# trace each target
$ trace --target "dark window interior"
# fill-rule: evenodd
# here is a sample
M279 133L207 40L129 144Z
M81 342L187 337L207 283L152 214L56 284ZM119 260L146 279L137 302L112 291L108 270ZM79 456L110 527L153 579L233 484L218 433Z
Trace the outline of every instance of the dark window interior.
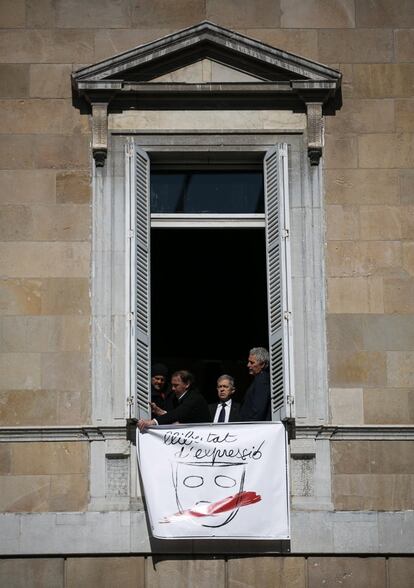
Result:
M220 229L159 228L151 230L151 283L152 293L151 304L152 360L164 362L171 371L178 369L188 369L195 374L198 387L210 402L216 399L216 378L223 373L228 373L236 379L237 394L236 399L241 400L250 380L246 367L248 352L251 347L258 346L268 347L265 239L264 229L240 228Z
M263 174L261 170L216 171L194 170L184 170L180 171L157 171L151 173L151 213L234 213L264 213L264 199Z

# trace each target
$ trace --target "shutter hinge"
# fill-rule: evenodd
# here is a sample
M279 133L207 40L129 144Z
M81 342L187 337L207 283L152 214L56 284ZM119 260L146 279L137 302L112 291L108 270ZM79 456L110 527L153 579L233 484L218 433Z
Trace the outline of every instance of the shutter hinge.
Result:
M288 321L291 319L291 314L293 314L289 311L285 311L283 314L284 319Z
M132 321L133 319L133 314L132 312L128 312L127 315L127 319L128 321Z
M127 400L127 404L128 406L132 406L133 404L134 399L133 398L132 396L128 396L126 400Z
M288 405L293 405L294 403L294 397L291 395L287 395L287 396L286 400Z
M131 239L132 238L134 237L134 230L130 229L129 229L127 233L127 237Z
M289 231L289 229L283 228L281 232L282 238L286 239L287 238L290 236Z

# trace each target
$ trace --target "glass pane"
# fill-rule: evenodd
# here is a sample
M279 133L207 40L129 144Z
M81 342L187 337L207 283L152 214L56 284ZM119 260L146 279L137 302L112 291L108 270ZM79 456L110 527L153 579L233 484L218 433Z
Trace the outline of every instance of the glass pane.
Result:
M261 171L213 171L191 170L187 171L155 172L151 174L151 212L156 213L247 213L264 213L264 205L263 175Z

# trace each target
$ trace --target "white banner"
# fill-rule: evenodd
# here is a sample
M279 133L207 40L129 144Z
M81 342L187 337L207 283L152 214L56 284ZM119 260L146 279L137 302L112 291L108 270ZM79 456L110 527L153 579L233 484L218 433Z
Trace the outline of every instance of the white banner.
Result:
M289 539L288 485L285 429L281 423L267 422L260 423L160 426L148 429L143 433L137 432L137 451L147 507L153 535L157 538L209 538Z

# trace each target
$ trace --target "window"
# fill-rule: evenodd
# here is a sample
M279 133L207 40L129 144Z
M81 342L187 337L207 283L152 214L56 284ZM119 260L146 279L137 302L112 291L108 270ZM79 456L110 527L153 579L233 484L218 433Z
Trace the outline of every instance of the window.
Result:
M127 196L130 204L127 216L127 229L130 239L129 303L131 320L131 330L129 344L129 353L131 368L130 389L136 416L147 416L150 385L151 343L151 207L155 210L153 224L160 223L164 214L171 224L171 215L179 217L196 215L187 220L187 227L215 226L223 215L232 227L250 226L259 219L265 231L268 341L270 356L273 419L278 420L292 416L293 377L291 301L290 286L289 223L287 161L287 145L279 145L269 150L263 159L264 192L262 192L262 172L202 170L198 169L182 171L173 170L155 171L152 177L150 159L148 153L131 142L127 147Z

